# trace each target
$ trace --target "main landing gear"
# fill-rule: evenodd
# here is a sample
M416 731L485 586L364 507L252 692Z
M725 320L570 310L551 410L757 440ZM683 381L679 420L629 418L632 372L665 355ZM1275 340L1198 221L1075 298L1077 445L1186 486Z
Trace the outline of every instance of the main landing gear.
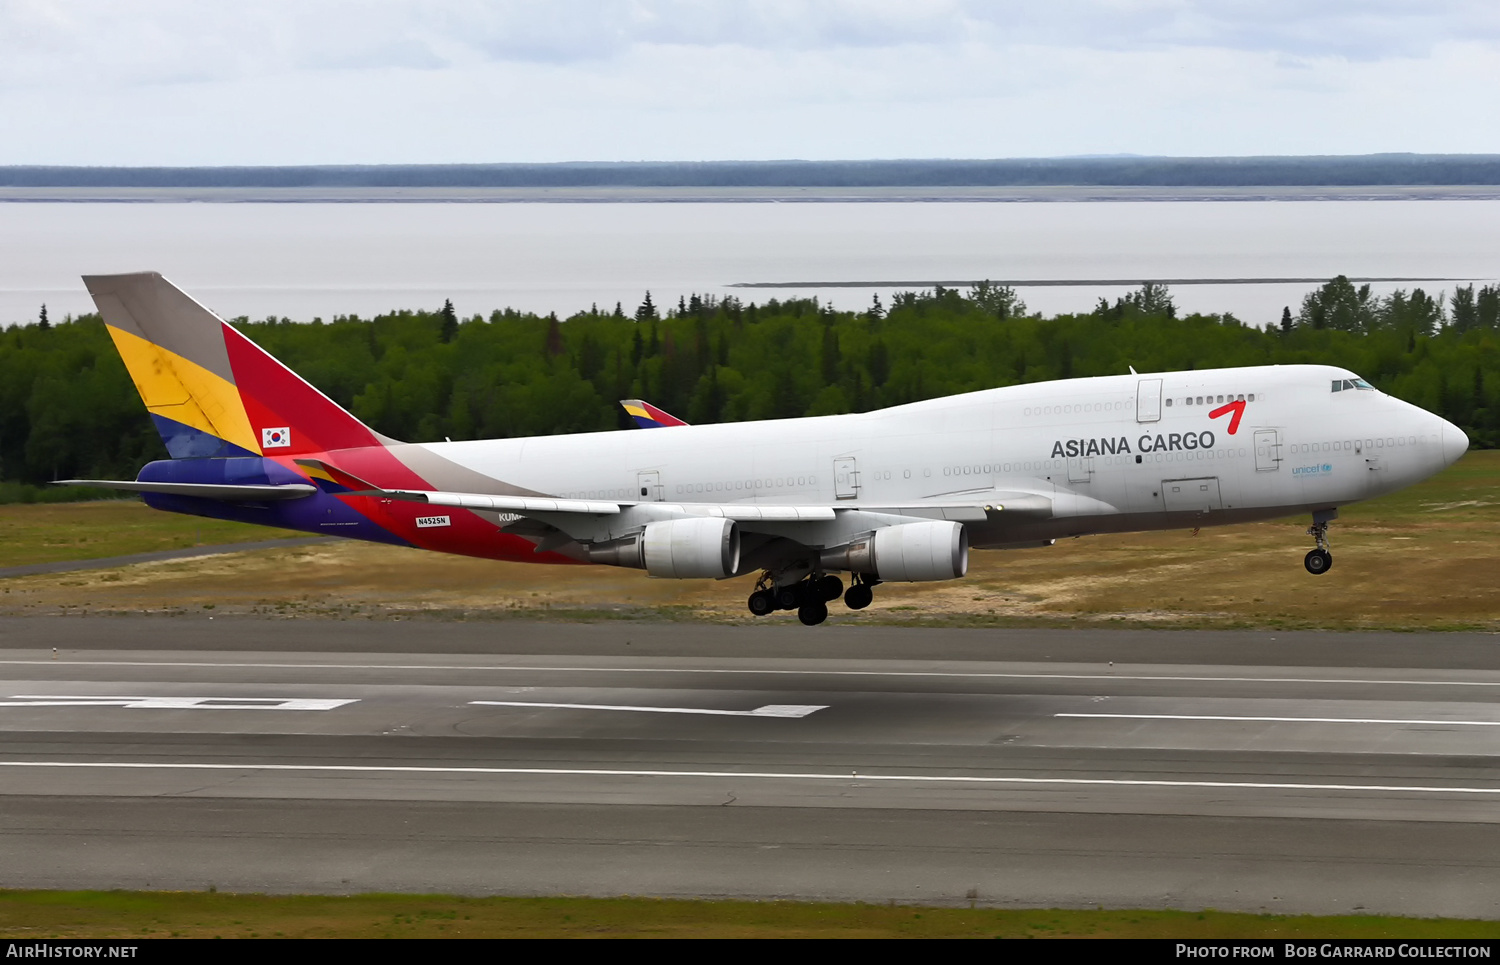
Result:
M754 616L764 616L779 610L796 610L800 622L809 626L821 624L828 616L828 603L842 596L850 609L861 609L868 606L873 600L872 588L880 581L867 577L857 576L846 593L840 577L834 575L814 573L796 582L776 585L773 574L767 572L758 580L757 589L748 598L748 608Z
M1333 558L1328 547L1327 533L1330 522L1337 517L1337 509L1315 511L1313 515L1313 524L1307 531L1308 535L1313 536L1317 545L1315 549L1307 553L1304 559L1304 565L1309 574L1320 575L1327 572L1333 564Z
M873 589L880 581L872 577L856 574L849 588L844 594L844 602L849 609L858 610L868 607L873 600Z

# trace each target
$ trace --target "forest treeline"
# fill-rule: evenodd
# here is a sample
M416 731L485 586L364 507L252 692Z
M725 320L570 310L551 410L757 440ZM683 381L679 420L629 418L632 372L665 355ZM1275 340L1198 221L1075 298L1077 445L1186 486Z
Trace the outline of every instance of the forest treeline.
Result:
M1114 157L809 161L605 162L517 163L498 164L152 167L0 166L0 187L187 187L191 188L412 187L747 187L1116 186L1485 185L1500 184L1500 155L1377 154L1349 156L1175 157Z
M1027 311L1013 290L997 285L900 293L863 311L835 311L812 298L755 303L697 297L658 307L649 296L633 310L595 308L564 319L508 310L461 319L449 304L433 311L294 322L287 319L237 320L235 326L379 432L410 441L528 436L629 427L617 400L639 396L695 424L855 412L995 386L1096 375L1280 363L1322 363L1346 366L1388 392L1462 425L1478 448L1500 445L1500 288L1466 286L1436 297L1416 288L1380 297L1340 276L1308 295L1301 306L1264 330L1227 315L1179 315L1166 288L1150 284L1111 304L1102 300L1092 312L1045 318ZM167 456L99 319L89 316L7 328L0 338L0 498L37 498L47 480L74 477L131 478L142 463Z

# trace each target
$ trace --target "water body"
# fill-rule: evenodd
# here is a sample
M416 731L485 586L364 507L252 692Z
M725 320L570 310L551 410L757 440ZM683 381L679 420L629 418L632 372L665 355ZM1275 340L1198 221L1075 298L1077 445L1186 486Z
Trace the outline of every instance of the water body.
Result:
M1420 286L1431 292L1500 279L1500 199L1384 200L1159 200L1055 202L942 201L717 202L473 203L216 203L0 202L0 323L33 321L44 302L53 318L92 310L80 274L158 270L221 315L299 319L439 307L449 297L464 317L506 307L563 314L621 303L629 313L648 291L664 307L693 292L762 302L772 297L815 296L840 308L861 309L901 288L985 278L1016 283L1030 308L1048 314L1090 310L1100 297L1114 299L1145 280L1170 279L1181 311L1228 312L1259 326L1274 321L1318 282L1338 273L1374 279L1377 292Z

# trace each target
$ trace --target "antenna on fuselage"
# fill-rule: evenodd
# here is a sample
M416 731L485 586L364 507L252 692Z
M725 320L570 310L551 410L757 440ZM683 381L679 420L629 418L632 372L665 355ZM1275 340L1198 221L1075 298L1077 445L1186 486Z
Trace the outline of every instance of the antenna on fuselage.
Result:
M1129 371L1131 375L1139 375L1133 367L1133 365L1128 365Z

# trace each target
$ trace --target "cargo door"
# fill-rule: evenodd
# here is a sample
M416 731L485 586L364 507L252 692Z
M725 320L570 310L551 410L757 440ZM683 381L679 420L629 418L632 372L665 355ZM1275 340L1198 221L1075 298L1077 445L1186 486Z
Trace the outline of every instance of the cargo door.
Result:
M1202 477L1202 478L1162 480L1162 491L1165 509L1170 512L1195 512L1204 513L1222 509L1222 501L1218 477Z

